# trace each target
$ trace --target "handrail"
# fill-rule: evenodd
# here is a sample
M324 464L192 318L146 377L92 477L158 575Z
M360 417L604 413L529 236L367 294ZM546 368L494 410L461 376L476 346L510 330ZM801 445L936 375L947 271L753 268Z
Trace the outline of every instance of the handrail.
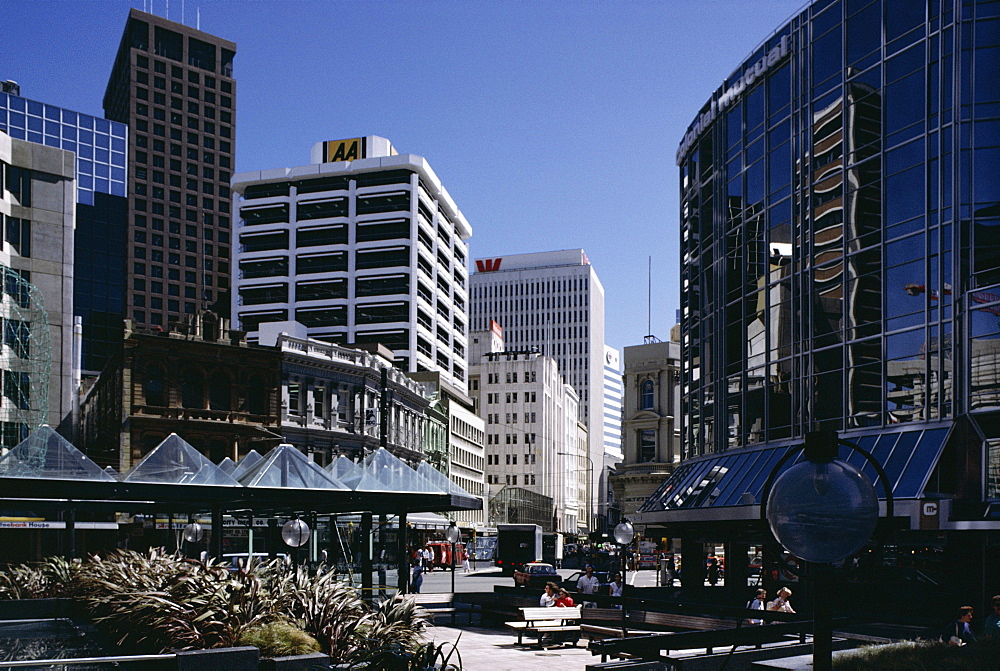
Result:
M153 655L137 655L98 657L33 660L4 661L0 662L3 668L24 668L39 667L50 668L55 665L84 664L91 664L129 662L162 661L171 660L178 656L174 653L166 653Z

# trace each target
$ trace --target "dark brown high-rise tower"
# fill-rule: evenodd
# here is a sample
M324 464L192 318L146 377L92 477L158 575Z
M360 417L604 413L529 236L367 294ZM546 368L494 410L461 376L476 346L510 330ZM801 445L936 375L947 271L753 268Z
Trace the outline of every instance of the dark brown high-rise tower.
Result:
M228 306L230 263L230 177L234 166L236 85L232 75L236 44L180 24L132 8L103 100L107 118L128 124L128 266L126 270L127 313L139 324L162 325L206 307Z

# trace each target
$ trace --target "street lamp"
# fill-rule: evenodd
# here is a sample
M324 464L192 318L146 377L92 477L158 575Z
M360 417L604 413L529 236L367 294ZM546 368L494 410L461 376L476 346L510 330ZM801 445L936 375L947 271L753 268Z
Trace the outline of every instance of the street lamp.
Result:
M813 667L815 671L829 671L832 667L832 614L829 585L829 564L846 558L858 551L870 540L879 516L879 505L874 486L858 469L837 458L838 444L849 447L861 454L875 469L885 491L887 517L893 518L893 496L885 472L872 455L856 444L839 439L833 430L806 433L804 444L791 449L776 464L769 475L762 492L761 518L766 519L776 540L791 554L818 565L814 575L814 594ZM790 468L775 480L778 470L801 449L806 459Z
M635 536L635 530L632 524L628 520L624 520L614 528L613 536L615 541L619 546L619 552L621 559L622 591L622 637L627 638L626 611L625 594L627 582L625 548L631 544Z
M455 592L455 546L460 540L461 534L454 521L452 521L446 530L445 535L446 539L451 545L451 590L454 595Z
M298 556L299 548L309 540L310 532L309 526L302 520L296 517L285 522L281 530L281 538L285 544L292 548L294 563L298 565Z
M589 461L587 485L587 532L596 530L590 527L592 520L592 494L593 484L594 462L587 454L576 454L564 452L559 452L556 454L563 456L577 457L582 456Z

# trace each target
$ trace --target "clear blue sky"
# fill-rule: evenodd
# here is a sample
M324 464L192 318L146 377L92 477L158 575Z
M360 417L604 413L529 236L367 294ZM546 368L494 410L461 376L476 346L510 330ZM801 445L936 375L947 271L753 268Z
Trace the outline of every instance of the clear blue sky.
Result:
M200 10L200 29L237 42L237 171L296 166L309 163L309 147L316 141L374 134L389 137L398 151L426 157L472 225L471 258L584 247L606 290L607 344L618 348L640 343L647 332L647 258L652 257L651 332L666 340L678 306L678 180L673 156L687 126L724 77L803 4L803 0L521 1L421 1L393 2L213 0L0 0L0 78L19 81L22 96L102 116L102 96L129 8L149 9L192 26Z

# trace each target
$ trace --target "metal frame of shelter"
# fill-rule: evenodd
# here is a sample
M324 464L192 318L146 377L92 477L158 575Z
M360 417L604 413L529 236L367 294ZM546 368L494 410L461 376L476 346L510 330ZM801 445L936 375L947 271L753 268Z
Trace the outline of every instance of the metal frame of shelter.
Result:
M398 516L399 590L408 591L406 515L411 512L436 512L481 509L481 500L454 486L447 492L380 447L351 468L341 463L339 479L290 445L281 445L254 461L236 480L173 433L119 480L107 473L49 427L43 426L0 459L0 509L63 512L73 554L76 511L113 514L166 512L211 515L210 556L222 557L223 514L250 515L255 517L335 515L352 513L361 515L362 537L366 539L367 551L362 551L362 589L371 589L372 560L371 535L373 515Z

